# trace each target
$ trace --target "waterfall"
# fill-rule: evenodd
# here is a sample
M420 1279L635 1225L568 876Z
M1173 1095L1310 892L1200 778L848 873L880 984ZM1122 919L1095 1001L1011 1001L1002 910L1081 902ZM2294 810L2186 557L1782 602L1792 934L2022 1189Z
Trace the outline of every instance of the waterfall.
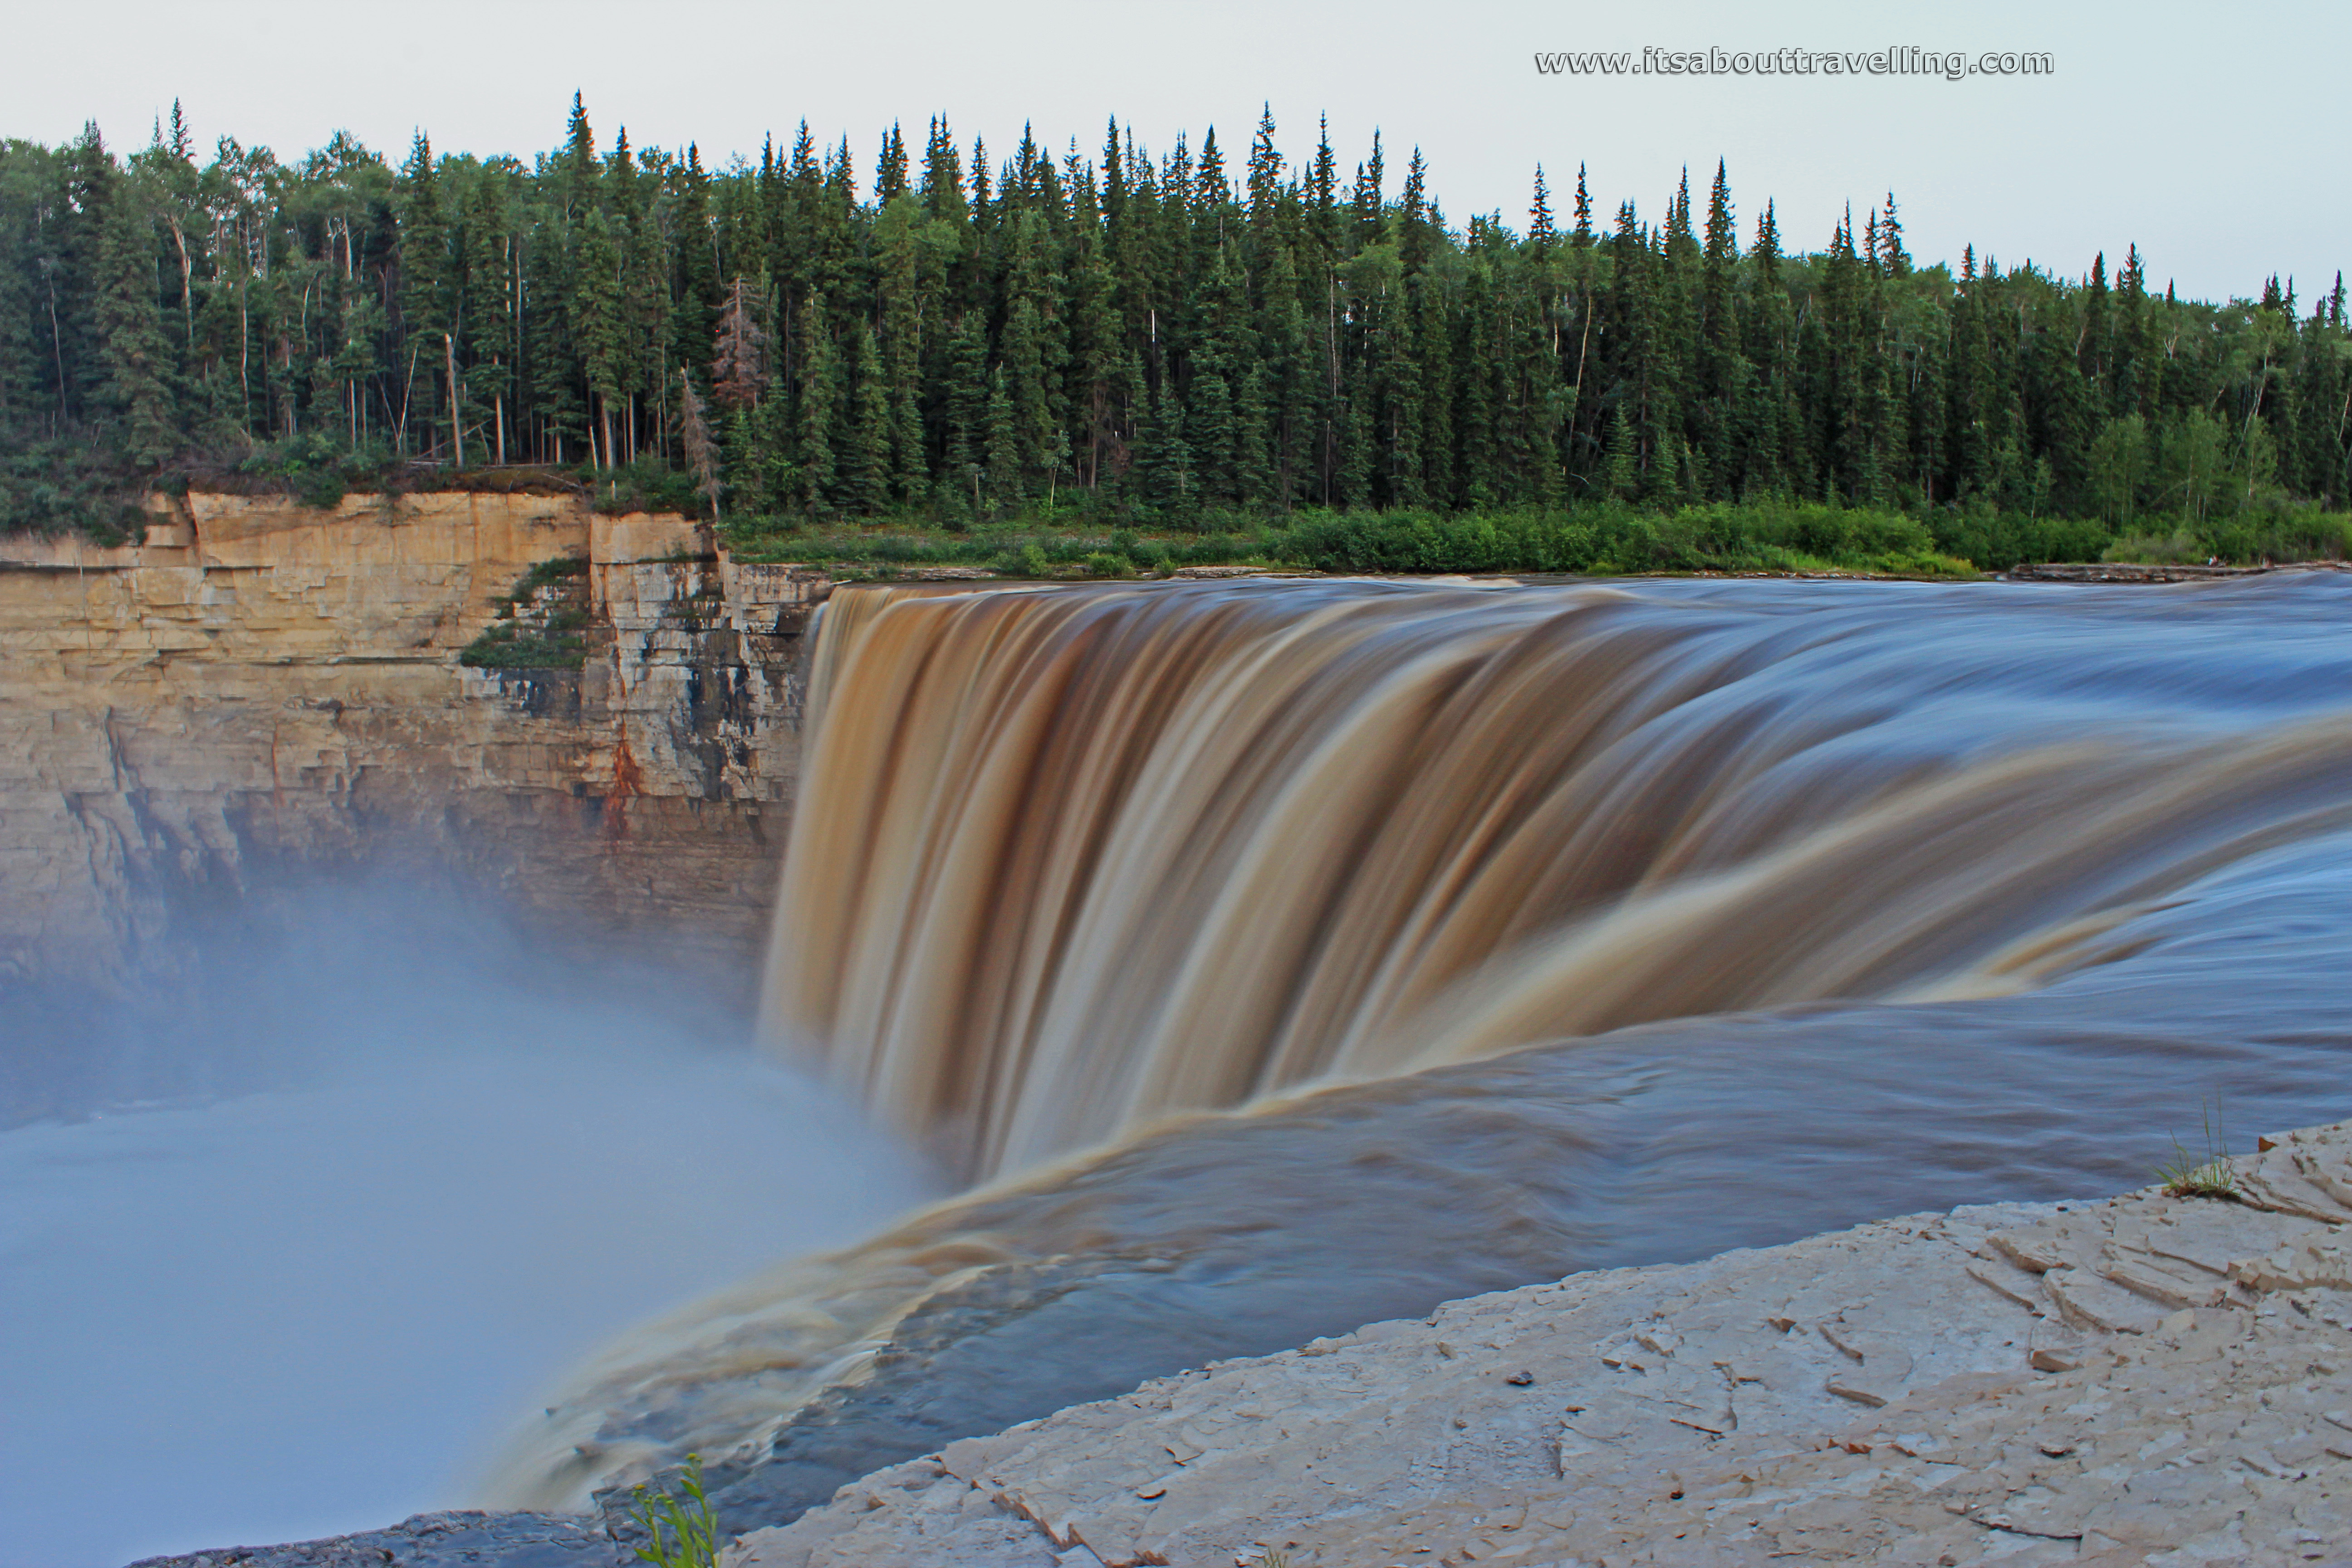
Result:
M1921 682L1918 616L1967 617L1966 594L1797 614L1585 586L1538 590L1347 583L966 593L853 590L830 608L813 679L815 744L792 833L766 979L765 1029L980 1177L1018 1169L1177 1112L1232 1107L1302 1083L1359 1080L1651 1020L1959 986L2022 986L2095 958L2099 931L2252 845L2342 822L2352 734L2338 715L2256 732L2074 732L2063 689L1990 745L1981 712L1937 735L1898 694Z
M493 1497L552 1507L701 1452L725 1520L775 1523L866 1470L1219 1356L1259 1353L1464 1295L1600 1267L1684 1259L1936 1205L2109 1191L2145 1181L2210 1094L2243 1133L2352 1114L2341 1020L2352 1004L2352 595L2336 581L2284 579L2172 590L1738 581L1539 584L1339 581L845 590L824 610L812 661L807 750L765 974L765 1037L928 1143L976 1185L850 1250L795 1260L645 1328L583 1370L514 1447Z

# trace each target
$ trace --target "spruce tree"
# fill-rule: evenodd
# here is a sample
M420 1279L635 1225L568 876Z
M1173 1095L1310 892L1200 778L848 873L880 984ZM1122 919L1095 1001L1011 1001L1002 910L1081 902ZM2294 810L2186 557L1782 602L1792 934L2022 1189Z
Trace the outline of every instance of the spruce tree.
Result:
M581 225L572 308L578 336L578 350L593 412L596 466L608 468L616 466L614 406L625 397L630 359L623 279L624 252L603 209L591 209Z
M870 517L888 509L892 476L890 391L874 335L861 324L854 332L855 358L850 425L842 491L845 507Z
M1015 505L1025 496L1025 479L1016 410L1007 387L1005 371L1001 364L992 373L985 411L984 491L988 498L1001 507Z
M503 465L508 459L508 420L517 331L516 305L520 287L518 240L511 231L503 171L488 167L478 174L467 207L464 236L465 258L461 311L470 369L463 384L473 402L467 416L489 426L492 459Z
M1539 163L1535 170L1533 193L1529 211L1528 239L1539 248L1549 247L1557 238L1550 205L1549 196L1542 168Z
M96 319L106 374L107 400L121 427L123 450L135 463L152 468L173 454L179 445L168 374L170 348L157 301L155 237L149 218L128 180L112 181L108 205L100 218L104 237L100 254Z
M989 386L985 341L978 313L967 311L960 321L948 353L947 427L944 467L940 477L959 507L969 505L976 510L980 504L982 470L988 458L988 410Z
M797 411L794 459L798 469L796 502L813 513L834 504L837 463L835 448L836 413L842 402L840 378L833 342L815 296L804 295L799 310L800 334L795 369Z

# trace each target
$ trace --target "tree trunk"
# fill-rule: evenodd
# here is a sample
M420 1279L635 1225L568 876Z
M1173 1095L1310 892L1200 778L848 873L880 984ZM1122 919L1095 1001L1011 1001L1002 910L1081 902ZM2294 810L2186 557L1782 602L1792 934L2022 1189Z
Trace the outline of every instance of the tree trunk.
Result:
M462 408L454 349L454 334L445 331L444 338L452 438L453 467L461 470L464 465L462 425Z
M249 317L245 279L240 279L238 286L238 303L240 321L240 386L241 392L240 426L250 443L250 395L248 364L249 359Z

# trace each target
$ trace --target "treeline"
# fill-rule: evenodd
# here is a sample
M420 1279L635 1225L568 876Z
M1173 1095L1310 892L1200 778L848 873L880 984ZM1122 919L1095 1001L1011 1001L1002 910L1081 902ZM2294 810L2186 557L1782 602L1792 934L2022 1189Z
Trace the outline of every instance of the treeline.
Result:
M2090 519L2116 531L2212 537L2346 504L2352 367L2342 284L2307 304L2274 278L2251 300L2210 305L2151 292L2137 249L2074 279L1967 254L1958 270L1914 265L1893 197L1809 255L1785 248L1772 206L1739 220L1723 172L1647 222L1631 202L1596 217L1581 171L1557 205L1539 169L1526 223L1445 217L1417 152L1396 182L1379 142L1345 174L1327 136L1295 167L1264 118L1235 168L1213 132L1155 157L1115 125L1093 156L1022 142L1002 162L934 121L920 145L894 127L870 167L810 138L711 170L698 153L599 145L577 100L563 145L530 163L436 153L421 136L398 166L342 135L293 164L226 140L201 163L178 117L122 160L91 131L71 145L0 148L0 527L105 527L124 487L221 468L362 478L397 463L684 472L706 504L741 517L890 518L956 526L1051 510L1145 527L1342 508L1469 513L1619 502L1654 511L1769 500L1907 511L1984 556L2025 519Z

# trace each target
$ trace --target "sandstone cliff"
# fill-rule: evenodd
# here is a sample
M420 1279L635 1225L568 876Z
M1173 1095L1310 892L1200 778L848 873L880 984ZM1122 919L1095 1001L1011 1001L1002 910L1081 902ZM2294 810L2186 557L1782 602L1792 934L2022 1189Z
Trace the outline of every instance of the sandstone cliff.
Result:
M352 498L323 512L273 497L156 498L142 544L103 550L75 541L0 540L0 983L108 984L164 959L172 929L279 874L394 867L511 903L551 929L661 956L698 957L749 976L797 773L797 638L824 582L790 568L741 568L719 557L706 531L677 516L598 516L571 496L444 494ZM588 658L577 669L466 669L457 658L530 566L566 555L587 562Z

